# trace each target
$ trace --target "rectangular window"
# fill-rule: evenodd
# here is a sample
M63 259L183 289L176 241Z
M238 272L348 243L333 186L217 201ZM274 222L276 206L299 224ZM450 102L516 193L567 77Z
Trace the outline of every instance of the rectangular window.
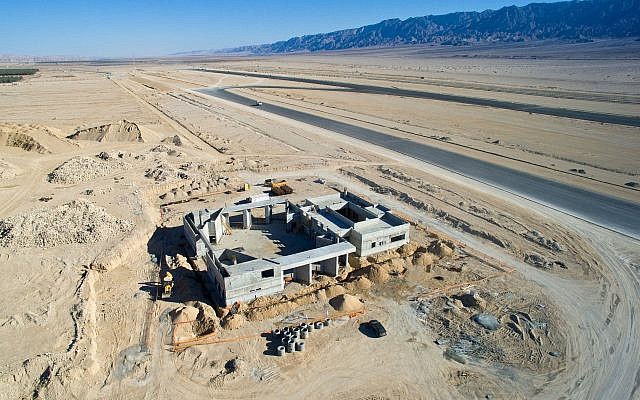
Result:
M371 248L377 247L376 246L376 242L372 242L371 244Z
M264 270L261 272L262 276L262 278L267 278L274 277L274 269L270 269L268 270Z
M391 242L395 242L404 240L405 238L405 234L401 234L403 235L398 235L391 238Z

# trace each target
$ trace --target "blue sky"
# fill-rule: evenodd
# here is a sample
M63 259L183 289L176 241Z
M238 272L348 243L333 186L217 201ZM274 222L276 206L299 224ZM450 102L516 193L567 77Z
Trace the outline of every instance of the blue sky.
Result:
M509 5L525 5L532 1L508 0L406 0L402 1L360 0L290 0L264 0L260 1L238 0L221 1L191 0L174 1L166 0L76 0L8 0L2 6L0 12L0 54L45 56L44 55L139 57L203 49L217 49L242 45L267 43L300 35L325 32L375 23L387 18L402 18L459 11L494 9Z

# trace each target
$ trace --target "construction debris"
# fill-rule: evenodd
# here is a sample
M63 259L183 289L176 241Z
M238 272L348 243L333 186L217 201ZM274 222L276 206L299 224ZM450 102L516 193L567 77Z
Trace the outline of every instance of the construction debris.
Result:
M45 248L69 244L79 244L94 243L110 239L129 231L133 228L133 223L123 219L119 219L107 213L104 208L98 207L83 199L78 199L51 209L37 209L0 220L0 246L12 248L29 247L41 247Z

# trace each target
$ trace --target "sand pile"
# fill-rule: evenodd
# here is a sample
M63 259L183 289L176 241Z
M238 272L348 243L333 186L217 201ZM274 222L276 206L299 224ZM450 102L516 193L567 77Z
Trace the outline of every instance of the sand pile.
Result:
M117 236L132 229L134 225L130 221L119 219L109 214L102 208L94 205L86 200L78 199L51 209L37 209L1 220L0 221L0 247L16 248L33 247L47 248L67 244L76 244L97 243Z
M214 309L209 305L205 303L198 301L193 302L187 302L186 305L194 307L198 309L198 314L195 321L192 325L193 332L198 336L203 335L214 332L217 329L219 321L217 317Z
M352 253L348 255L348 262L351 267L355 269L358 269L366 267L372 264L371 263L367 258L368 257L359 257L357 256L353 253Z
M433 240L428 247L429 252L436 255L441 258L452 256L454 251L453 248L455 247L452 243L448 242L444 242L440 240Z
M198 301L191 301L182 306L175 309L169 314L172 321L174 332L174 337L178 342L195 338L196 337L212 333L217 330L219 321L213 308L208 304Z
M6 146L19 148L29 152L33 152L41 154L48 154L54 152L59 152L68 150L74 147L72 143L57 135L58 130L45 126L33 124L0 123L0 146Z
M49 173L47 179L50 183L67 184L73 184L90 181L97 178L119 172L128 168L130 164L124 161L110 157L104 158L99 156L95 157L75 157L65 162Z
M115 123L107 124L85 129L78 129L72 134L66 137L70 139L81 140L91 140L101 142L144 142L139 127L134 123L124 120L122 120Z
M362 292L370 290L373 286L370 280L364 276L360 276L355 279L351 281L342 284L346 290L351 291L360 291Z
M28 151L43 154L52 153L47 148L38 142L32 137L26 134L15 132L7 132L0 129L0 146L16 147Z
M245 315L238 313L235 314L229 315L223 319L222 323L222 327L225 329L231 330L239 328L245 324L246 320Z
M174 136L168 137L162 140L161 142L164 143L172 144L176 146L182 146L182 141L180 137L181 136L176 135Z
M196 336L193 329L193 321L195 321L200 311L196 307L188 306L183 306L171 311L170 315L173 326L173 336L175 340L179 342L192 339Z
M336 311L341 312L352 312L361 310L363 307L363 305L359 299L355 296L347 294L342 294L330 299L329 303Z
M390 279L389 266L386 264L380 264L378 265L374 265L368 268L368 279L374 284L382 284L386 282Z
M427 268L426 272L430 272L430 267L433 263L433 259L431 255L428 253L415 253L413 257L413 265L414 265L418 267L423 267Z
M334 285L336 286L331 286L325 289L325 296L328 298L336 297L337 296L345 293L346 289L342 286L338 285Z

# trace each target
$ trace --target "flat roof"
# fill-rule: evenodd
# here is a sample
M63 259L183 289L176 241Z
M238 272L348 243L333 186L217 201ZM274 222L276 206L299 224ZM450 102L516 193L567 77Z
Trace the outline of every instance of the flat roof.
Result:
M256 272L271 269L277 266L281 266L293 268L308 264L317 263L321 261L349 253L355 252L356 248L350 242L342 242L313 249L285 256L273 258L263 258L249 261L239 264L224 267L229 276L240 275L249 272Z
M346 221L329 212L322 210L318 212L312 211L308 211L309 216L310 216L318 222L325 226L327 226L330 231L343 233L347 231L352 228L353 224Z
M249 272L257 271L261 271L273 268L279 264L269 259L263 259L261 258L234 265L225 265L225 269L229 276L240 275Z
M289 200L286 198L270 198L269 200L265 200L256 202L248 203L235 204L224 208L222 212L225 213L232 212L236 212L250 209L263 207L271 205L284 204Z
M307 199L306 201L319 207L324 207L335 204L340 203L345 204L348 202L342 198L340 193L336 193L323 196L312 198Z

